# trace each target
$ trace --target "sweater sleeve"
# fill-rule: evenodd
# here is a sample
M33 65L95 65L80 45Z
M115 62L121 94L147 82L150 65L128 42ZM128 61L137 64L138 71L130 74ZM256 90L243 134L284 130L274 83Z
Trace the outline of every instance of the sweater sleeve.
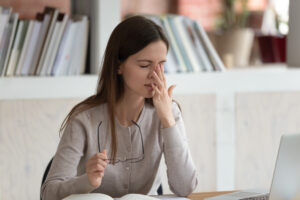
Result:
M164 155L167 168L167 173L169 185L172 192L179 196L187 196L193 192L196 187L198 182L197 180L196 169L191 156L189 149L185 131L184 123L182 119L181 113L176 103L173 103L173 113L175 118L176 124L173 126L168 128L164 128L160 131L164 142L163 147Z
M42 186L41 191L41 195L43 200L60 200L65 197L71 194L86 193L91 192L94 188L89 183L87 175L85 173L79 176L77 174L77 168L81 158L83 156L86 142L87 138L86 133L84 126L81 121L75 118L74 120L70 121L65 130L59 144L46 180Z

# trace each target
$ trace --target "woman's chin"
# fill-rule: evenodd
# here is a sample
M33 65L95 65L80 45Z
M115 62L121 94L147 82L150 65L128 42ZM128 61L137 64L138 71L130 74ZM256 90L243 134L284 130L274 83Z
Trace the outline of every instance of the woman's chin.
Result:
M154 96L151 94L147 95L146 94L145 98L152 98Z
M146 95L145 94L145 98L152 98L153 96L153 92L152 91L148 91Z

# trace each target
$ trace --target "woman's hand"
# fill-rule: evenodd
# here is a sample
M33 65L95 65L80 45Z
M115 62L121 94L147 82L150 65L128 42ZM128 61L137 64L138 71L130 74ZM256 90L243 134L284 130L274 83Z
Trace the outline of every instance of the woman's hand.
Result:
M153 102L157 112L158 116L160 119L164 128L167 128L172 126L175 124L175 120L172 111L172 92L176 85L171 85L167 90L166 80L164 75L164 71L163 66L160 64L156 66L154 71L150 73L150 77L153 79L154 83L152 83L153 93Z
M96 188L100 186L103 178L105 169L107 165L107 159L106 150L102 151L104 152L98 153L96 154L89 159L86 164L86 172L88 176L89 182L92 186Z

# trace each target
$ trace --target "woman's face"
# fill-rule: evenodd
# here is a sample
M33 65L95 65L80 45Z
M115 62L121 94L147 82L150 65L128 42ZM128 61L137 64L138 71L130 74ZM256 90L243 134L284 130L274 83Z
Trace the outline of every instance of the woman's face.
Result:
M121 64L118 70L118 74L122 74L124 81L125 95L132 95L138 97L148 98L152 97L153 88L150 86L152 82L154 85L154 80L150 76L151 72L154 72L155 66L164 64L166 60L167 52L167 48L165 43L161 40L151 43L137 53L130 56Z

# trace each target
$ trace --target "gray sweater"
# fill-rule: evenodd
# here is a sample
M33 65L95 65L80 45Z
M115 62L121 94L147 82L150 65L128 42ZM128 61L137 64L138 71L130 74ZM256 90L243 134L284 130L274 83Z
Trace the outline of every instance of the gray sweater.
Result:
M137 122L138 127L134 124L128 127L124 127L116 120L117 151L116 158L122 159L139 158L143 155L141 137L142 135L144 150L144 159L138 162L119 162L114 165L110 164L106 168L101 185L96 189L91 186L85 171L85 165L89 158L99 152L99 145L100 143L101 152L105 148L109 157L110 153L110 135L108 125L108 119L107 105L103 104L85 111L79 114L69 123L65 129L61 139L50 170L46 180L41 189L42 200L56 200L61 199L71 194L87 193L92 192L103 193L115 197L122 196L129 193L151 194L156 194L156 191L161 183L159 168L163 152L167 168L167 175L170 188L177 196L187 196L194 190L197 184L196 170L190 154L186 137L184 125L180 111L175 103L173 103L173 113L175 118L176 124L169 128L163 128L159 119L153 106L146 103ZM98 142L98 125L99 127L99 143Z

